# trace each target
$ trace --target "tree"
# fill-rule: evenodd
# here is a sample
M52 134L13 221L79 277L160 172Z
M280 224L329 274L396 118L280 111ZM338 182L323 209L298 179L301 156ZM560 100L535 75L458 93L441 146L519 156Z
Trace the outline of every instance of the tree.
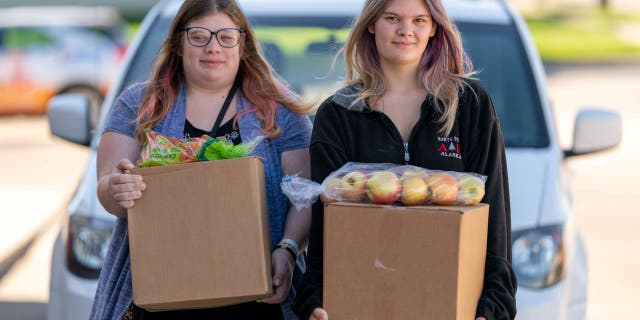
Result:
M599 0L601 9L605 10L609 8L609 0Z

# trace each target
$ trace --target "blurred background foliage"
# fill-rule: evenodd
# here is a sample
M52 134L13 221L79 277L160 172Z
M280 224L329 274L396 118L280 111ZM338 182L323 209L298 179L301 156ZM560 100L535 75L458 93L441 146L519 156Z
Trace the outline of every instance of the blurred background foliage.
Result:
M544 61L552 63L581 62L627 62L640 61L640 0L503 0L508 2L521 12L529 26L535 42Z
M632 60L640 58L640 14L636 12L622 12L596 6L558 6L548 10L543 10L527 14L525 17L543 60L550 62L590 62L620 60Z

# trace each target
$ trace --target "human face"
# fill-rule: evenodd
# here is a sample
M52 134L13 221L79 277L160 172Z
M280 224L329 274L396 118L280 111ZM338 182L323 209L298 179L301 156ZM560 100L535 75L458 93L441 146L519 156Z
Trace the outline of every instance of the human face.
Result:
M374 34L377 51L383 66L405 66L405 65L417 67L424 52L427 47L430 37L434 36L436 30L436 26L432 19L429 11L424 0L391 0L388 4L383 13L368 29L369 32Z
M187 38L187 33L182 31L182 55L183 67L187 83L198 87L215 89L232 84L238 71L240 60L240 52L242 44L230 48L222 47L214 36L205 47L197 47L190 44ZM201 27L215 32L221 29L228 28L239 28L228 15L221 13L215 13L198 18L190 21L185 28Z

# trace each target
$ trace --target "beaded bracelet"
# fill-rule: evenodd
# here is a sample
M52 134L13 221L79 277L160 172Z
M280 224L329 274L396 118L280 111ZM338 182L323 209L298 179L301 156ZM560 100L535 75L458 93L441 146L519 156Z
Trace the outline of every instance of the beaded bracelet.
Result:
M276 246L276 249L281 248L287 251L292 257L294 261L297 259L297 255L293 247L290 245L286 243L281 243Z

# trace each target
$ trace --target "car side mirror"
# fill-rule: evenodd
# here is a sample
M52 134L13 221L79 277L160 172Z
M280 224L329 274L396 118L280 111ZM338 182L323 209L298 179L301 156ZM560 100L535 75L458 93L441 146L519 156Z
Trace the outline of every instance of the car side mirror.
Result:
M572 148L569 150L565 150L565 157L575 156L599 152L610 149L616 146L621 142L622 130L622 122L621 117L618 112L599 109L581 109L578 114L575 122Z
M71 142L87 146L90 144L92 136L90 125L90 99L84 94L72 93L58 95L54 97L49 101L47 109L47 115L51 133L56 136Z

